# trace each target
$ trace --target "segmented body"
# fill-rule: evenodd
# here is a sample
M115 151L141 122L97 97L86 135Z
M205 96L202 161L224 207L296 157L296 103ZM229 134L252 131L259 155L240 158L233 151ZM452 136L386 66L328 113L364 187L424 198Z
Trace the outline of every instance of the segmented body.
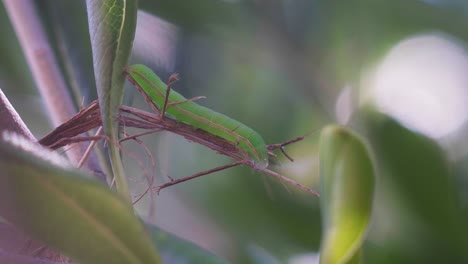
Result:
M187 123L195 128L203 130L235 144L249 155L256 167L262 169L268 167L268 158L267 147L263 139L257 132L245 125L231 118L207 108L199 105L193 101L189 101L173 105L171 103L183 101L187 99L174 90L170 90L166 112L177 121ZM142 89L159 109L163 108L167 86L150 68L140 64L129 66L126 70L129 77L135 83Z

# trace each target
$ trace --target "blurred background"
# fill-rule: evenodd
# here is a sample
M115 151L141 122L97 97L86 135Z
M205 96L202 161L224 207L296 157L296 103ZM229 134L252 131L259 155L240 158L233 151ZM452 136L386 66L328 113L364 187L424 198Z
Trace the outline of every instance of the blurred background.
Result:
M129 63L142 63L152 67L165 81L173 71L180 73L181 79L173 88L188 98L201 95L207 96L199 103L240 121L260 133L268 144L277 143L320 129L328 123L337 123L351 127L368 143L375 162L377 175L372 221L362 253L364 263L468 263L467 196L468 104L468 2L461 0L396 0L392 1L378 0L254 0L141 1L133 53ZM165 189L159 196L149 194L135 205L142 218L197 244L234 263L315 263L320 246L321 233L319 199L281 184L248 168L234 168ZM78 108L82 99L88 103L96 98L85 2L81 1L61 1L43 0L36 3ZM0 86L36 137L40 138L53 129L4 8L0 5ZM159 133L141 138L154 155L156 186L168 181L168 176L178 178L228 163L229 159L203 147L167 133ZM307 186L318 189L319 179L318 152L318 133L286 149L295 160L292 164L282 156L276 161L274 169ZM134 155L124 156L127 173L136 197L148 187L148 178L152 175L150 159L139 144L128 141L125 145ZM128 84L125 103L150 111L141 96Z

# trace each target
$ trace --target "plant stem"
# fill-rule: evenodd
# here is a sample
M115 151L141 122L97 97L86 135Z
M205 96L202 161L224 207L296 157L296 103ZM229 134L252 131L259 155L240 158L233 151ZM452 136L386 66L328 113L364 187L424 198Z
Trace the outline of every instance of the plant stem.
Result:
M12 131L22 135L32 141L37 141L33 135L28 128L14 108L9 101L1 89L0 90L0 131Z

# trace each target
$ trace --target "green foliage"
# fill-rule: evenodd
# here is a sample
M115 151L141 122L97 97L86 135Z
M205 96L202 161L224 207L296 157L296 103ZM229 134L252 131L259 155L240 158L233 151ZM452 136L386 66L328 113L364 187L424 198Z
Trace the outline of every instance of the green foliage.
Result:
M223 264L227 262L214 255L211 253L204 250L195 244L184 240L170 233L164 231L157 227L153 225L147 225L154 243L158 246L159 251L161 252L161 256L165 263L177 264L182 263L205 264Z
M135 216L131 207L123 199L101 184L87 178L88 176L72 168L63 158L24 139L13 134L9 134L2 139L0 146L0 165L2 169L0 173L0 214L11 223L35 238L61 251L80 263L161 263L154 247L146 233L143 225Z
M87 0L87 6L90 34L93 53L94 68L99 99L102 120L105 134L109 136L111 142L118 142L119 136L118 122L115 117L119 112L119 108L122 103L124 91L124 83L125 79L123 70L127 63L131 50L135 32L137 12L137 0L119 1L107 0L103 1L91 0ZM118 148L114 143L109 144L112 169L117 182L117 188L122 195L130 198L128 186Z
M106 229L122 242L134 256L156 258L156 251L165 263L226 263L222 259L203 250L197 245L208 245L216 254L235 263L289 263L295 255L312 254L321 250L323 263L468 263L466 194L466 154L461 155L453 149L465 149L463 140L455 139L454 147L442 140L437 142L406 128L387 116L373 112L359 112L360 95L366 95L367 75L387 51L400 41L415 34L442 33L466 48L467 5L464 1L380 0L258 1L184 0L138 1L138 8L173 23L170 27L155 25L161 32L142 33L147 43L157 45L167 29L177 40L165 42L176 52L164 53L165 46L147 46L145 61L152 69L158 69L160 61L171 61L182 78L173 88L188 97L206 95L209 99L196 102L240 121L258 131L267 144L280 142L336 122L335 116L336 102L345 87L349 87L355 112L354 119L349 125L359 136L345 128L332 126L325 129L320 140L321 198L317 199L278 184L248 168L236 168L164 190L161 195L144 197L135 207L141 218L168 225L180 235L194 241L195 245L171 236L151 225L146 225L153 241L146 234L129 204L130 191L135 195L147 187L141 168L135 165L131 155L123 155L126 173L131 178L128 192L118 149L109 144L117 185L126 200L73 169L59 167L6 143L0 143L0 214L26 233L78 261L89 262L97 256L103 262L111 262L118 256L130 257L100 232ZM136 21L137 1L87 1L88 21L84 2L47 0L36 3L69 85L74 89L75 103L95 99L95 92L92 60L106 133L117 141L119 132L114 120L124 92L122 71L131 52ZM0 59L0 85L35 135L42 135L51 130L40 111L41 103L33 92L35 87L3 6L0 10ZM158 135L141 139L155 155L158 185L167 180L167 175L177 178L222 165L229 160L211 151L174 136ZM296 160L293 164L281 157L271 161L272 166L287 176L313 188L319 183L318 137L314 135L285 149ZM135 107L148 109L139 96L135 96ZM137 143L124 146L138 155ZM164 81L171 72L155 71ZM86 212L98 222L91 222L79 212ZM461 138L466 138L466 129L455 132Z
M321 263L325 264L348 263L359 263L359 254L370 220L372 208L375 175L371 159L366 148L360 139L345 128L331 125L323 129L320 141L321 206L323 215L323 234L321 248Z
M373 240L379 241L378 234L382 234L388 228L382 221L392 222L396 229L385 236L385 243L379 242L369 243L367 254L368 263L396 263L394 258L398 259L398 263L421 263L436 262L463 263L468 261L468 256L465 250L468 246L466 222L462 207L458 198L456 184L452 169L443 151L435 142L424 136L413 132L403 127L394 120L384 115L371 112L367 112L363 117L366 122L365 126L374 151L380 176L375 208L385 208L385 211L378 213L370 235ZM416 243L419 247L407 247ZM385 254L393 258L384 258ZM390 205L397 202L398 206Z
M231 27L236 24L239 18L240 10L239 5L223 1L213 0L199 0L196 2L188 2L184 0L173 0L171 1L140 1L140 8L150 12L176 24L180 25L184 28L192 30L213 29L213 27Z

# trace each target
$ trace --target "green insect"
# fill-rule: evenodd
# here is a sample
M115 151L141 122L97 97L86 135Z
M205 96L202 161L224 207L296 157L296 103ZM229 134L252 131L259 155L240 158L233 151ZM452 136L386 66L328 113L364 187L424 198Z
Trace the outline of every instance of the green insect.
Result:
M167 86L152 70L145 66L140 64L136 64L127 67L126 71L130 80L138 85L161 111L167 113L177 121L185 123L236 144L238 148L247 153L255 168L260 169L265 169L268 165L268 153L267 146L262 138L257 132L245 125L231 118L207 108L187 99L175 91L171 90L169 96L166 97Z

